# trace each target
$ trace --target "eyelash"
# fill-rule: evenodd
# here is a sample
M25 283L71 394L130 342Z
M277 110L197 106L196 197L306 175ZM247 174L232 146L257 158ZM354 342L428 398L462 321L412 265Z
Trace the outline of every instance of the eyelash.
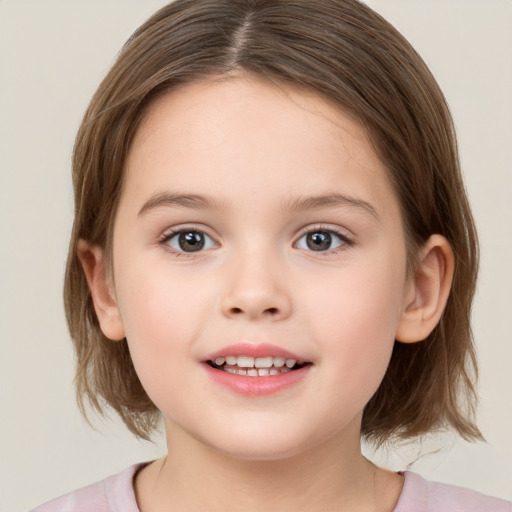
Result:
M194 251L188 252L181 250L175 249L169 245L170 241L175 238L182 234L189 234L193 233L202 235L206 237L212 241L214 245L218 246L218 244L214 241L212 237L208 235L205 231L194 227L182 227L184 228L173 229L165 232L158 242L160 246L161 244L167 250L176 256L183 257L194 257L199 253L203 252L203 247L198 251Z
M315 251L311 249L306 252L311 252L319 255L320 256L325 256L336 255L340 251L345 250L350 247L354 245L353 239L346 234L335 228L322 225L317 225L312 228L308 228L301 233L294 245L297 246L300 240L306 236L310 234L321 233L325 233L337 237L341 242L337 247L323 251Z
M353 240L348 236L336 228L319 225L303 231L294 243L293 246L300 249L298 245L301 240L308 235L322 233L335 236L341 243L333 249L321 250L316 251L310 248L310 250L304 249L307 252L317 253L321 256L325 256L338 254L337 249L343 250L354 245ZM191 228L183 227L165 232L158 242L161 245L175 256L186 257L193 257L200 253L204 252L203 246L197 251L188 252L172 248L169 244L170 241L182 234L191 234L193 233L202 235L208 238L216 246L218 246L214 239L202 230L197 228L189 227ZM206 250L213 248L209 247Z

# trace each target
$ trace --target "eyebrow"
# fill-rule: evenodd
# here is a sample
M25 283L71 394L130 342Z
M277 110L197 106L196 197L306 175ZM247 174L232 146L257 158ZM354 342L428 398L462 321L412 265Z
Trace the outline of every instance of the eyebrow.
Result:
M162 207L180 207L198 209L219 209L220 205L214 198L206 195L161 192L154 195L147 201L144 204L138 213L139 217L154 209Z
M335 193L326 195L312 196L300 196L285 203L285 210L293 213L297 213L301 211L314 210L332 207L344 206L355 207L369 213L379 221L380 216L372 205L364 200L340 194ZM139 217L154 209L162 207L181 207L195 209L221 209L221 204L214 198L207 195L161 192L154 195L146 201L138 213Z
M369 213L379 221L380 217L375 208L369 203L360 199L340 194L335 193L333 194L314 196L301 196L286 203L286 209L292 212L297 212L307 210L313 210L331 207L344 206L354 207L365 211Z

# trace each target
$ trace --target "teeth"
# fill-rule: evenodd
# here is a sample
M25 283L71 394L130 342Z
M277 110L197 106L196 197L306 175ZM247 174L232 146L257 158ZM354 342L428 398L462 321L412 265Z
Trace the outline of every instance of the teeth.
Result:
M251 368L247 369L236 366L229 366L225 365L222 369L228 373L253 377L272 376L290 372L291 371L288 367L276 368L275 367L269 368Z
M274 358L272 357L259 357L261 358L256 358L255 362L255 366L259 368L270 368L274 363Z
M231 366L237 366L243 368L251 368L266 369L274 367L277 368L281 368L286 365L287 368L292 368L296 365L297 361L293 359L287 359L280 357L274 357L270 356L266 357L260 357L256 358L248 356L226 356L216 358L214 362L217 366L221 366L225 364Z
M289 372L297 364L297 360L293 359L286 359L282 357L260 357L256 358L248 356L226 356L222 357L217 357L214 362L216 366L221 367L226 372L234 374L252 376L250 377L276 375Z
M237 359L237 363L236 364L240 367L242 367L251 368L255 366L255 359L252 357L243 356L239 356Z
M276 366L274 367L279 368L285 365L285 358L277 357L273 359L275 360L274 361L273 366Z

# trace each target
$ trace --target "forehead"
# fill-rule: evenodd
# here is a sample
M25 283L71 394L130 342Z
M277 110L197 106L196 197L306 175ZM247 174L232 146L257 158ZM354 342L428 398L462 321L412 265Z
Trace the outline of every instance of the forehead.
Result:
M365 130L356 120L311 91L274 84L250 77L237 77L197 82L164 94L152 104L135 137L127 161L125 181L127 194L136 189L139 195L153 194L160 189L185 190L192 193L212 192L228 202L243 188L256 194L250 198L255 205L261 191L282 196L308 193L323 194L341 186L347 193L365 196L365 200L372 200L384 190L393 195L384 167L372 149Z

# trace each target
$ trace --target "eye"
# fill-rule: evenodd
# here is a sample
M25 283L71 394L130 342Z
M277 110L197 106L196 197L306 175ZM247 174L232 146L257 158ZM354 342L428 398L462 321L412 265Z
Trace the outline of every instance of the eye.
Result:
M297 248L317 252L323 252L332 250L344 245L350 245L350 241L346 236L331 230L327 230L317 229L306 233L299 239L296 245Z
M192 253L213 248L217 246L217 245L211 237L200 231L188 229L183 229L185 230L176 231L166 236L163 242L176 252L183 253Z

